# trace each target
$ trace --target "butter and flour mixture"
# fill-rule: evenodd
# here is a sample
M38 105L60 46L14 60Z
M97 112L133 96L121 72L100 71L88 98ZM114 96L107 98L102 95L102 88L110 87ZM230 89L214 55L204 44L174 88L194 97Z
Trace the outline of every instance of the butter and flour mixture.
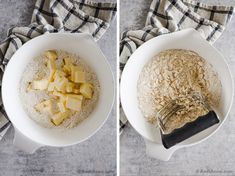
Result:
M19 91L22 104L29 117L44 127L65 129L74 127L89 116L97 104L99 95L100 88L98 78L91 68L88 66L84 60L73 54L58 50L56 51L47 51L43 53L29 62L22 76L21 82L19 87Z
M212 66L196 53L188 50L173 49L167 50L160 53L149 61L143 68L138 79L137 88L139 107L144 116L151 123L157 126L157 121L156 114L165 106L170 102L176 100L186 107L178 111L165 125L169 132L177 128L182 127L185 123L193 121L198 117L207 114L208 110L204 107L197 104L190 100L190 92L194 91L201 93L211 107L217 107L219 104L221 93L221 83L216 72L215 71Z

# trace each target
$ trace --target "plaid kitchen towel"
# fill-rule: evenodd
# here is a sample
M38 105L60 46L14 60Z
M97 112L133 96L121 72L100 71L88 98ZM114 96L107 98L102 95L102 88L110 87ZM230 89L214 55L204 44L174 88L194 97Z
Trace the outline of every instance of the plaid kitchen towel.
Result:
M64 32L73 33L87 33L93 36L96 41L101 38L101 37L107 29L110 23L116 14L116 3L103 3L93 2L86 0L37 0L35 6L32 17L31 24L27 27L15 27L9 30L7 35L7 39L0 43L0 75L2 79L2 77L4 70L7 64L14 52L26 42L33 38L46 33ZM0 140L6 132L10 125L10 121L8 119L6 114L0 96Z
M140 45L149 40L159 35L166 34L172 32L177 31L188 28L193 28L197 30L201 35L204 38L210 43L213 44L217 40L224 30L226 25L230 20L234 12L234 8L225 6L212 6L195 1L191 0L153 0L150 7L147 17L146 23L144 28L140 30L133 30L124 32L121 37L120 48L120 74L124 68L126 63L131 55ZM120 131L121 133L126 124L127 120L123 112L122 108L120 108Z

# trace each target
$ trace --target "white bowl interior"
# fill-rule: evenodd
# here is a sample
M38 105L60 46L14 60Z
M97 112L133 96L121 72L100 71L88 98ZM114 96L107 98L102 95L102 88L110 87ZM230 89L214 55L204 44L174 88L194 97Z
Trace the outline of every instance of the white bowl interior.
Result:
M137 82L140 73L143 67L152 57L156 55L160 52L167 49L185 49L192 50L196 52L208 61L214 68L217 71L222 84L222 96L219 109L215 109L220 119L220 123L209 128L195 135L179 144L179 145L194 144L198 142L212 134L222 123L225 119L231 107L233 99L233 83L231 74L223 56L194 30L190 29L181 31L157 37L147 42L138 48L133 54L128 61L126 65L122 74L120 90L122 106L127 117L132 126L145 138L156 143L161 143L161 139L159 130L145 120L141 112L138 107L137 94Z
M7 66L4 76L2 93L4 106L9 117L15 128L17 128L23 135L36 142L44 145L57 146L62 146L71 145L83 141L92 135L100 128L107 118L113 104L115 94L114 91L114 81L112 72L109 65L101 51L93 40L91 36L84 34L47 34L31 40L21 47L13 56ZM26 66L29 61L33 58L40 55L44 50L54 49L63 50L75 54L84 59L87 64L92 68L97 75L101 88L98 103L94 110L87 119L74 128L62 131L60 130L44 128L30 119L24 110L19 97L19 83Z

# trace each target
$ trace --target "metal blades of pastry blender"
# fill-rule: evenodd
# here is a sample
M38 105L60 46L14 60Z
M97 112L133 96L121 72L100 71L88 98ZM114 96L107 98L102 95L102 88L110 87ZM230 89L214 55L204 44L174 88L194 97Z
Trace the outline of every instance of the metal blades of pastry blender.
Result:
M172 116L180 109L183 108L177 104L176 105L176 101L172 101L170 102L163 108L159 111L157 115L158 123L159 126L163 132L167 129L165 129L165 124L168 120Z
M164 134L161 132L162 143L164 147L168 149L169 148L177 144L204 130L214 125L215 124L219 123L219 120L215 112L213 111L209 111L206 115L198 117L195 121L186 124L182 127L174 130L172 132L168 134Z
M197 119L192 122L188 123L186 123L183 127L175 129L170 133L169 134L165 134L165 125L168 119L170 118L174 118L174 114L179 110L186 107L181 105L181 106L176 103L176 101L173 101L167 104L164 108L160 110L157 116L159 125L161 132L162 142L165 148L169 148L184 140L185 140L192 136L217 123L219 123L219 120L216 114L210 107L207 101L205 100L200 92L192 91L191 96L194 101L199 101L203 106L209 110L209 111L206 115L198 117Z

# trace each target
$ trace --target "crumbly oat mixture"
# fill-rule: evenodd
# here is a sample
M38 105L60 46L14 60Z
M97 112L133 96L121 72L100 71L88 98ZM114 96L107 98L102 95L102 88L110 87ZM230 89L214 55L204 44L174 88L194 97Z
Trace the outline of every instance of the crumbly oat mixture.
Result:
M44 77L49 74L48 70L45 64L46 59L44 55L40 55L40 56L32 59L28 64L23 74L19 88L19 92L23 107L31 119L35 121L39 124L45 127L50 128L62 129L63 130L67 128L72 128L76 126L81 122L88 117L95 107L98 101L100 89L99 81L96 75L90 67L86 63L84 60L73 54L62 51L56 51L58 56L56 63L58 67L62 62L63 58L70 57L74 61L73 63L82 67L86 74L86 80L93 85L93 94L92 99L88 99L84 100L83 106L81 111L75 113L69 118L63 121L62 125L57 126L53 125L49 117L36 111L34 107L35 105L43 100L50 98L46 92L47 91L38 91L34 90L30 91L27 91L28 83L35 79L40 79Z
M167 121L165 125L166 129L166 133L170 133L174 129L182 127L185 123L193 121L198 117L204 115L209 111L206 107L199 102L195 101L192 101L192 97L191 93L195 91L200 92L210 106L216 108L219 104L221 93L221 83L216 72L214 70L212 66L196 53L188 50L173 49L171 50L167 50L160 53L149 61L144 67L139 77L137 87L139 107L144 116L148 121L156 126L158 126L156 115L160 110L170 102L175 101L179 104L184 106L184 108L179 110L175 115Z

